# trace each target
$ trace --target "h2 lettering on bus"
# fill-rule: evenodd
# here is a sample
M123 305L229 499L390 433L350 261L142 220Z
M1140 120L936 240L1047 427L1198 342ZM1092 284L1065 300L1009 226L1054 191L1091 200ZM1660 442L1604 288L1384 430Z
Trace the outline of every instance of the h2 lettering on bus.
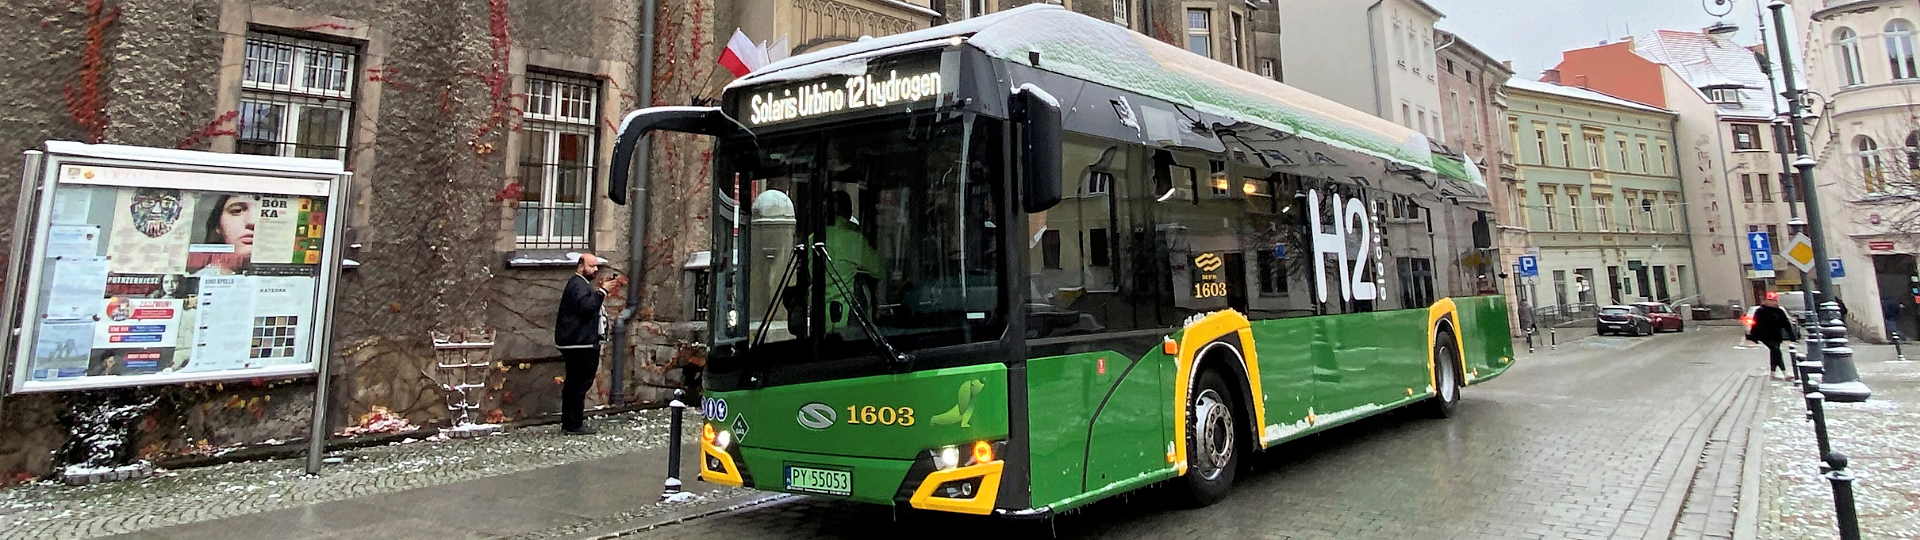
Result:
M1313 253L1318 300L1323 303L1328 300L1327 274L1324 257L1329 254L1335 255L1338 263L1337 271L1342 300L1373 300L1377 298L1377 287L1375 283L1363 281L1362 276L1374 238L1374 232L1365 201L1357 198L1342 198L1338 193L1330 193L1331 213L1335 219L1331 229L1323 231L1321 216L1321 201L1316 190L1309 190L1309 221L1312 235ZM1348 246L1350 237L1358 240L1358 249L1350 254Z

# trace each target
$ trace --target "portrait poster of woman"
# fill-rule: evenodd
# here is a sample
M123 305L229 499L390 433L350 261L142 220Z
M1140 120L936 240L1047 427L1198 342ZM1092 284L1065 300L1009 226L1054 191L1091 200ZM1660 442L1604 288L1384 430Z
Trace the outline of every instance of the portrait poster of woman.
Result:
M258 196L238 194L206 194L201 196L193 224L194 242L189 248L186 271L196 276L240 274L250 264L254 245L254 231L258 214Z

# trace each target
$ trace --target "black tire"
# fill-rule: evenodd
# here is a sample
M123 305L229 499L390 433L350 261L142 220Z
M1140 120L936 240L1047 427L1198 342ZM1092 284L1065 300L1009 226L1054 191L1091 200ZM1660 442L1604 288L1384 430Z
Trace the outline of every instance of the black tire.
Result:
M1434 376L1435 394L1422 404L1425 414L1430 417L1438 419L1450 418L1454 413L1460 398L1460 377L1458 365L1459 356L1453 335L1450 331L1443 330L1437 336L1433 345L1434 355Z
M1222 376L1211 369L1201 373L1187 404L1187 472L1174 486L1177 497L1184 503L1193 507L1207 506L1219 501L1229 493L1240 463L1240 457L1247 445L1241 440L1234 394Z

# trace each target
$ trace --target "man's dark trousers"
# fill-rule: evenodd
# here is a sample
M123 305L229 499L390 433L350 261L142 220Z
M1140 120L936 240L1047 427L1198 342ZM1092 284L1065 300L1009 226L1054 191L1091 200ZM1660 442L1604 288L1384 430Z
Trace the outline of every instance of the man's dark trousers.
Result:
M588 392L592 390L600 359L600 347L596 345L589 347L560 349L565 365L565 373L562 389L562 428L568 430L578 429L584 425L584 401Z

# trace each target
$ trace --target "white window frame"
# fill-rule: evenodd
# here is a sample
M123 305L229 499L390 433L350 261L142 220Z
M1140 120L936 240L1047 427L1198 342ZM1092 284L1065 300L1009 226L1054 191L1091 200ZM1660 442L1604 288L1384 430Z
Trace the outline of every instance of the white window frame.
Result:
M1237 12L1230 12L1230 38L1232 51L1231 55L1232 65L1238 68L1246 69L1244 45L1245 16Z
M1187 39L1184 47L1189 51L1213 59L1212 27L1212 10L1204 8L1187 8L1185 22ZM1193 50L1194 38L1203 38L1202 42L1207 50L1201 51ZM1201 27L1196 27L1194 18L1196 14L1201 16Z
M1886 193L1885 168L1880 158L1877 142L1870 137L1863 135L1855 136L1853 148L1854 154L1861 168L1860 175L1863 186L1868 194L1881 194Z
M1912 25L1904 19L1892 19L1885 27L1884 38L1893 79L1898 80L1920 78L1916 65L1913 38L1914 33Z
M1109 172L1101 171L1091 171L1088 177L1086 189L1086 194L1090 196L1106 195L1110 193L1111 188L1116 176Z
M584 76L531 75L527 76L521 126L518 132L524 145L534 144L533 132L546 133L542 155L546 161L530 172L524 162L519 172L523 183L540 182L540 201L521 201L516 207L517 212L534 211L543 213L533 234L521 234L517 217L515 225L516 242L524 244L584 244L590 242L592 225L591 218L598 174L600 82ZM557 167L562 137L565 133L586 136L584 183L579 203L562 203L558 200L562 171ZM555 234L558 209L580 209L579 235Z
M1598 230L1602 232L1612 232L1613 225L1610 213L1611 209L1610 200L1610 196L1595 196L1597 225Z
M1853 86L1865 84L1862 59L1860 52L1858 34L1849 28L1843 27L1835 32L1835 45L1839 51L1838 58L1840 65L1843 86Z
M1560 220L1556 211L1556 203L1557 191L1553 188L1542 186L1539 191L1543 198L1543 211L1545 215L1547 231L1558 231Z
M303 120L308 112L315 109L338 111L341 117L334 139L339 141L337 159L344 161L348 158L349 136L353 119L354 94L359 52L350 46L261 32L249 32L245 39L236 138L237 144L268 143L274 147L271 155L300 157ZM256 131L254 107L280 108L278 125L269 138L247 137Z
M1578 204L1581 195L1580 190L1573 188L1566 188L1564 194L1567 200L1569 208L1568 218L1569 216L1570 231L1578 232L1582 230L1582 226Z
M1259 73L1264 77L1271 79L1277 79L1276 61L1272 59L1263 58L1259 60Z

